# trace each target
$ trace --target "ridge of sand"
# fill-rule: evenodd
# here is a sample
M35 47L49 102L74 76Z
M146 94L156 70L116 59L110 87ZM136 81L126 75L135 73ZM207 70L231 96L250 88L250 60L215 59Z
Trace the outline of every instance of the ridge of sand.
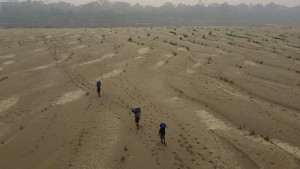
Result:
M68 37L69 39L81 37L79 36L81 35L78 34Z
M58 99L55 103L55 105L60 105L71 102L83 96L86 92L82 90L76 90L78 91L74 91L66 93Z
M0 56L0 59L8 59L16 57L16 54L10 54L8 55Z
M245 136L253 141L262 143L270 146L274 145L280 148L297 158L300 159L300 148L292 145L290 144L277 139L270 139L270 141L266 141L265 139L260 136L250 136L248 131L245 131L239 130L235 128L229 124L227 124L223 121L215 117L214 116L214 115L210 113L205 110L195 110L196 113L207 126L209 130L229 130L238 134L242 136Z
M136 59L134 60L137 60L145 58L146 57L138 56L134 58Z
M245 64L253 66L257 65L257 64L251 61L244 61Z
M195 73L197 71L195 71L190 68L188 68L187 70L186 68L186 73L191 74Z
M87 45L81 45L76 47L75 47L70 50L76 50L87 47Z
M166 54L165 56L168 58L170 58L174 56L173 54Z
M143 54L145 54L149 52L150 48L148 47L142 47L144 48L140 48L137 52L142 55Z
M80 42L77 41L73 41L71 42L67 43L69 44L76 44Z
M45 48L41 48L39 49L35 49L34 52L38 52L46 50Z
M192 66L192 68L195 68L200 66L203 65L201 61Z
M4 134L5 136L5 134L8 129L6 124L2 123L0 123L0 136L1 138Z
M17 61L7 61L2 64L6 65L9 65L15 63Z
M115 54L113 53L109 53L111 54L107 54L103 56L101 57L103 58L98 59L85 62L78 65L78 66L92 64L103 61L103 60L107 58L111 58L115 56Z
M35 68L33 68L29 70L26 71L33 71L45 69L50 67L54 65L53 64L49 64L49 65L40 66Z
M1 100L0 103L0 113L7 110L8 109L14 105L18 102L19 98L18 96L14 96L10 97L6 99Z
M187 51L187 49L182 47L181 47L176 50L183 51Z
M111 78L120 74L125 71L122 70L113 70L113 71L103 75L103 76L100 77L100 79L104 78L102 79Z
M165 61L159 61L156 65L157 67L161 67L160 66L164 65Z

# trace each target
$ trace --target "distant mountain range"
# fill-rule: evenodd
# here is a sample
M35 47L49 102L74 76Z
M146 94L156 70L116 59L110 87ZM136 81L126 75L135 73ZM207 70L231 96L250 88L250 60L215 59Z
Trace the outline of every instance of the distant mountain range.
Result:
M0 2L0 26L3 27L102 27L125 26L184 26L223 25L242 25L253 26L269 24L284 25L300 25L300 6L292 7L283 6L272 3L265 5L250 5L242 4L235 6L225 4L212 4L205 6L200 4L192 6L180 4L176 6L170 3L166 3L159 7L137 5L131 5L126 2L110 2L105 0L101 0L77 6L65 2L51 3L45 3L41 1L32 1L28 0L23 2Z

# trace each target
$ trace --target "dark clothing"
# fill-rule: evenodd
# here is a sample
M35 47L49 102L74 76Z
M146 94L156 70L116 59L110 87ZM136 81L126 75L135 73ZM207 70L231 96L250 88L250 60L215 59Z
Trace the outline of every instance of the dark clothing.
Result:
M99 79L96 83L97 91L99 97L100 97L101 85L101 83Z
M101 82L99 81L96 82L96 87L99 88L101 87Z
M135 122L138 123L139 123L140 117L135 117Z
M159 131L159 134L161 141L162 144L166 144L165 137L165 128L163 127L161 127Z
M165 128L160 128L159 133L161 135L165 135Z
M132 109L132 111L135 115L135 122L137 127L139 128L139 124L138 124L140 119L141 109L139 108L136 108Z

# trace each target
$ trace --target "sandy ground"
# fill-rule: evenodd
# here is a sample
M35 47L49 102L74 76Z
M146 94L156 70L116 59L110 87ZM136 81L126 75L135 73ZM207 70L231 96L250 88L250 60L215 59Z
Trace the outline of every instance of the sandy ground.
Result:
M230 169L234 168L243 169L300 169L300 28L292 27L268 26L264 27L175 27L139 28L64 29L0 29L0 169L140 169L180 169L217 168ZM142 107L140 130L135 127L133 114L129 110L133 107ZM158 135L160 121L166 122L166 145L161 145ZM102 98L97 97L95 83L98 78L102 81Z

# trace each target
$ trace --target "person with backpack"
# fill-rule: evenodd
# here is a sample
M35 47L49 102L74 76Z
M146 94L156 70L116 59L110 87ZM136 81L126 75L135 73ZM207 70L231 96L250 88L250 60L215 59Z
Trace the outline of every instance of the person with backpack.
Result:
M135 115L135 122L138 129L139 129L139 123L141 111L141 108L136 108L132 109L132 111Z
M166 144L165 137L165 132L166 124L163 122L161 122L159 131L158 135L160 136L161 142L162 144Z
M97 79L96 84L98 96L99 98L100 96L101 86L101 82L102 81L98 80Z

